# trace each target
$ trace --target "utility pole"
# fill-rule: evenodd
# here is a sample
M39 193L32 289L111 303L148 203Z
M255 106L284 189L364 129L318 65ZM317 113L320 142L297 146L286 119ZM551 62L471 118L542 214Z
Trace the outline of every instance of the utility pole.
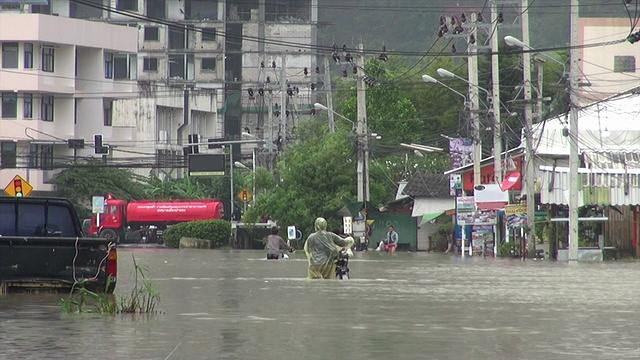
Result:
M478 95L478 68L477 49L475 45L469 42L468 70L469 84L469 88L468 92L469 96L469 100L471 105L470 114L473 120L473 141L474 145L473 154L474 164L473 168L474 176L474 186L481 184L481 174L482 146L480 132L479 102ZM476 25L477 19L477 15L473 12L471 15L471 22ZM471 31L471 35L477 39L477 28L475 25Z
M280 80L281 90L281 109L282 129L281 133L282 139L281 147L284 148L286 144L287 140L287 122L288 118L287 113L287 92L286 69L286 54L282 53L282 63Z
M327 112L329 124L329 132L334 134L335 130L334 112L333 105L332 97L331 78L329 61L328 57L324 56L324 87L326 90L327 97L326 102L327 100L327 106L329 110Z
M365 201L369 201L369 185L368 180L369 176L368 161L368 132L367 123L366 100L366 89L364 79L364 58L363 45L359 43L358 50L358 54L356 58L358 70L357 81L357 117L356 128L357 150L357 198L359 202Z
M570 165L569 180L569 261L578 261L578 245L579 235L578 210L579 204L578 200L579 182L579 177L578 173L580 162L578 140L579 142L578 111L579 102L578 91L578 70L579 50L577 49L578 41L579 0L571 0L570 12L571 14L571 40L569 80L570 107L569 132L570 155L569 158Z
M533 118L532 103L531 80L531 54L525 51L522 55L523 69L523 89L525 108L524 114L525 120L525 156L526 160L525 175L525 180L527 219L527 226L529 231L527 235L527 243L535 248L535 165L532 142L532 126ZM526 44L530 44L530 40L528 14L529 0L522 0L521 11L522 41Z
M545 60L540 58L536 56L534 57L534 61L536 64L537 88L536 107L534 118L537 124L542 120L543 112L543 92L544 66Z
M499 61L498 50L499 52L498 19L498 11L495 1L491 2L491 20L494 27L491 34L492 70L492 98L493 132L494 175L495 181L498 185L502 183L502 161L501 157L502 149L502 138L500 106L500 90Z

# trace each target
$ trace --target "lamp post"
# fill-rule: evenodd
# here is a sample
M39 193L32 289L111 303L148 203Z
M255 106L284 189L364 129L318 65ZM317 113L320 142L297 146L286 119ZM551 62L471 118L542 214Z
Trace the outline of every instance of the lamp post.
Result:
M473 120L474 134L474 155L473 153L474 163L473 169L474 175L474 186L481 184L481 172L482 150L482 144L480 136L480 120L478 112L479 110L479 102L476 89L481 89L488 93L488 90L482 88L476 84L472 83L465 79L445 69L439 68L437 71L438 75L442 77L455 78L463 81L469 84L468 103L471 116ZM462 95L458 92L455 92L459 95ZM466 99L468 98L463 95Z
M481 177L481 146L479 134L479 119L477 111L478 108L477 93L475 97L475 106L470 99L476 93L471 91L471 86L469 93L469 98L456 90L428 75L423 75L422 78L424 82L439 84L456 94L464 98L465 108L470 110L472 116L474 121L474 162L473 166L474 178L474 185L479 185ZM455 217L454 226L458 228L458 206L457 208L458 198L463 190L464 189L458 188L457 182L454 186L455 202ZM466 230L466 226L462 226L461 231L461 255L465 257ZM440 76L451 77L457 77L452 73L443 69L438 69L437 71ZM471 245L469 248L470 252L473 251Z

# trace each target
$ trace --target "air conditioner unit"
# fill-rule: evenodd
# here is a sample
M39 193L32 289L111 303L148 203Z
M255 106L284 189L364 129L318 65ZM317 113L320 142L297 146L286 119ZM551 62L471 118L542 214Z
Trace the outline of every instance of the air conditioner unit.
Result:
M167 131L164 131L162 130L158 132L158 142L162 144L167 144L168 142L168 136Z

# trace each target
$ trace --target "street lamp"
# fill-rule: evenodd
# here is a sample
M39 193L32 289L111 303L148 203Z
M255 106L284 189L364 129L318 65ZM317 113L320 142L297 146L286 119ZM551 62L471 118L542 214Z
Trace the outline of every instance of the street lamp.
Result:
M335 115L336 115L349 122L354 126L355 126L355 123L351 120L341 114L330 109L326 106L320 103L314 103L314 107L315 109L320 111L323 110L330 112ZM330 129L332 128L330 123Z
M467 106L467 96L461 93L445 84L430 76L425 74L426 75L422 75L422 79L424 82L431 83L435 83L440 85L444 87L462 97L465 99L465 106Z
M519 47L524 49L531 50L535 51L535 48L532 47L518 39L512 36L504 36L504 40L507 45L513 47ZM566 73L566 65L558 60L542 52L538 52L538 54L552 61L557 63L563 67L563 77Z

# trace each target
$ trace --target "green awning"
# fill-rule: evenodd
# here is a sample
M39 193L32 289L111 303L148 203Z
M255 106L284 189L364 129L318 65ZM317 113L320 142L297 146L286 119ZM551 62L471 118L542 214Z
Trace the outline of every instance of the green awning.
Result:
M444 210L443 212L429 213L425 214L422 216L422 220L419 226L421 226L426 223L438 217L444 213Z

